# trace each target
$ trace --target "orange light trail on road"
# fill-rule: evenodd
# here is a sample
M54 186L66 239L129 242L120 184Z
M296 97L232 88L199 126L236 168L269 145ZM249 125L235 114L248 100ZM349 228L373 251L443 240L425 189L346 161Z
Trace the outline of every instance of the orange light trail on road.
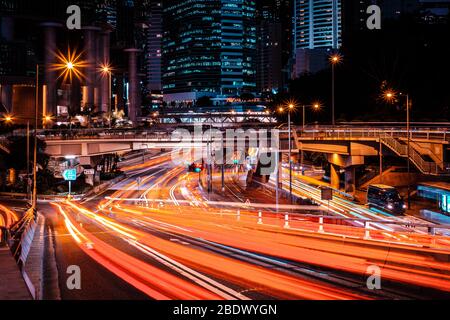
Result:
M20 219L19 218L17 214L13 211L6 207L7 206L0 205L0 211L3 211L5 215L5 226L9 228L10 227L16 222Z
M175 299L199 300L212 299L220 299L220 297L186 281L128 255L102 241L77 224L63 208L60 204L53 203L58 209L65 219L66 226L70 226L70 233L76 240L80 247L86 254L112 272L146 294L153 298L162 300ZM69 207L73 207L71 203L66 203ZM84 209L80 213L85 214L87 213ZM102 223L106 220L100 220Z
M217 279L282 299L364 299L368 296L317 280L310 280L285 272L247 261L251 255L261 255L276 262L285 261L293 267L305 264L358 276L365 279L368 266L380 265L383 279L450 292L450 263L439 261L437 255L448 255L450 251L448 239L444 237L383 230L370 230L370 239L365 239L365 229L352 226L323 223L322 233L318 232L319 226L318 219L290 215L288 228L283 228L284 215L262 210L263 224L257 224L258 214L253 210L242 208L238 220L235 210L213 208L191 186L191 175L183 175L184 167L174 167L160 177L150 176L142 178L141 185L152 184L145 190L139 190L139 195L151 208L128 205L125 201L103 200L99 206L100 212L96 213L76 203L66 202L60 206L61 210L79 215L115 236L125 241L153 259L155 252L171 259L186 268ZM200 281L195 285L171 273L158 275L166 280L171 291L167 293L150 281L139 278L134 258L100 240L74 222L70 225L72 237L80 239L80 247L94 259L120 277L156 299L169 299L175 296L180 299L188 299L199 288L206 295L228 298L226 293L211 292L209 287ZM133 181L113 194L111 198L124 199L136 193L137 182ZM140 267L147 273L165 272L138 259ZM208 250L201 246L197 249L197 242L209 247L216 246L217 250L235 250L233 254L225 255ZM172 199L176 205L153 206L152 199ZM176 194L178 189L192 206L182 206L177 203ZM165 161L140 164L137 170ZM65 213L65 219L73 221L71 214ZM115 218L108 217L111 212ZM88 249L87 244L91 244L92 248Z
M135 228L132 233L137 237L139 242L168 256L195 269L222 279L243 285L257 287L281 297L287 299L297 298L302 299L364 299L366 297L346 292L332 286L327 286L285 275L275 271L266 269L233 259L219 256L218 255L187 247L160 238L141 231ZM96 214L92 213L87 214L86 209L74 203L67 203L67 205L76 210L87 217L91 217ZM95 220L101 223L104 227L109 228L109 225L102 220ZM120 237L124 235L115 234Z
M170 228L170 232L182 235L187 235L176 228L171 228L170 225L187 228L194 233L188 235L240 249L281 258L364 275L369 265L384 265L386 261L390 263L383 268L383 277L402 282L437 288L441 290L450 291L450 265L431 258L433 254L438 254L442 251L404 246L391 246L381 243L374 243L374 248L367 246L367 241L361 240L348 240L345 247L330 236L317 234L313 235L306 235L293 230L274 229L274 226L257 225L254 217L245 222L245 212L242 212L241 220L237 222L217 215L208 215L203 212L193 213L194 209L189 209L189 213L179 214L171 214L171 208L167 207L163 210L152 210L122 205L120 209L113 211L117 216L135 219L140 212L139 219L150 224L152 228L159 228L164 230ZM146 220L146 215L151 216L153 220ZM402 265L408 265L408 268L397 267ZM156 244L157 239L153 239L151 243ZM156 219L163 224L154 223ZM424 267L432 272L423 271ZM298 236L302 236L301 244ZM409 253L402 253L405 249ZM393 250L400 249L399 253Z

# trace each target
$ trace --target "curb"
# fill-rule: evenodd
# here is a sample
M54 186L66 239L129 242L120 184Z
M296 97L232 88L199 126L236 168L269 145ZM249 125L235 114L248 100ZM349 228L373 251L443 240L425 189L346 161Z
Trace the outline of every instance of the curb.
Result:
M44 238L45 226L45 217L39 213L38 216L36 229L34 234L33 241L30 251L26 260L22 268L22 273L23 277L32 296L34 300L42 300L43 294L43 276L44 252L45 242Z

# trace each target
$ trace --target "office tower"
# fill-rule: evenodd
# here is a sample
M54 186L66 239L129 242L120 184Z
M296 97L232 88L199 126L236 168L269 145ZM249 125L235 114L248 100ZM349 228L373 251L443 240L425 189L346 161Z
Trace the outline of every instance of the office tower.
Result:
M163 24L162 15L162 1L153 1L150 7L149 26L147 42L146 61L147 59L147 82L150 98L150 110L159 109L162 105L163 101L162 90L162 39L163 35L162 22Z
M257 91L264 97L277 93L283 87L283 42L287 41L288 37L283 37L283 27L280 9L280 1L266 0L257 2L257 67L256 71L257 77Z
M327 66L327 58L330 53L339 49L341 45L341 0L296 0L294 7L294 51L293 49L295 64L294 62L293 78L297 77L303 73L314 73L323 69Z
M247 92L252 93L256 92L256 26L255 15L256 5L255 1L245 0L193 0L189 1L173 0L164 5L163 68L163 82L164 100L172 102L192 102L203 96L217 97L219 100L237 96Z

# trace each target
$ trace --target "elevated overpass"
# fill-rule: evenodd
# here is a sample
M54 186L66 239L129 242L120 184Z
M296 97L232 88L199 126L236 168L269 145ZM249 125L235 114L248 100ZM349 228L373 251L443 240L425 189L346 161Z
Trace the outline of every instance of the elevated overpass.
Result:
M363 164L364 156L376 156L383 152L405 158L408 156L407 144L409 135L403 127L380 128L368 127L350 127L308 126L303 130L299 127L294 127L292 131L293 145L294 152L299 150L325 153L331 158L343 158L348 165L357 164ZM205 144L207 140L204 136L200 138L194 137L172 137L173 128L165 130L113 130L72 130L69 134L61 134L61 132L48 130L39 132L40 136L47 142L47 154L54 157L67 155L90 156L144 149L161 148L175 148L180 146L180 138L185 142ZM409 154L410 159L420 172L433 175L450 174L450 128L413 128L409 134L410 147ZM279 132L281 149L287 149L288 131L283 127ZM203 123L203 129L208 129L208 123ZM258 141L259 144L267 145L267 141ZM261 126L267 130L271 129Z
M46 153L54 158L60 158L71 156L79 158L81 162L87 164L90 157L94 157L107 154L124 153L132 151L155 149L203 148L206 148L208 144L212 143L214 149L237 147L242 148L255 147L263 149L274 148L279 149L279 138L271 136L270 130L262 128L260 130L242 131L244 135L228 135L223 131L216 131L225 134L220 136L215 135L209 136L209 134L202 131L197 132L191 131L183 131L179 132L173 131L164 131L156 132L145 130L112 130L108 131L90 130L74 131L68 135L62 135L55 132L49 134L50 131L40 132L40 137L46 141ZM288 147L286 143L283 150L286 152ZM230 133L237 133L237 131L231 130ZM204 129L208 129L207 125Z
M408 133L404 127L377 128L360 126L352 127L339 127L317 126L313 127L307 127L303 130L296 127L293 133L296 148L299 150L325 153L332 166L331 181L336 187L337 171L340 167L346 169L346 180L350 185L354 179L354 166L363 165L365 156L393 155L404 158L408 158L408 135L410 143L409 158L411 162L422 174L440 176L450 176L450 128L412 128ZM346 190L351 192L351 186Z
M365 126L360 124L353 126L321 126L293 127L292 133L293 151L317 152L326 154L328 160L332 166L331 180L335 187L339 185L339 170L343 168L346 173L346 192L352 192L355 184L355 166L365 165L365 158L369 156L390 155L404 158L408 157L407 143L409 135L404 126ZM47 147L46 152L52 157L57 158L69 155L86 159L107 154L123 153L135 150L181 148L180 141L186 142L186 147L191 146L202 148L206 146L209 140L204 137L195 138L195 136L174 138L172 134L174 127L162 129L133 129L115 130L101 129L67 130L63 131L43 130L39 131L39 136L46 141ZM410 148L409 153L409 160L422 174L438 176L450 176L450 127L433 127L413 126L409 133ZM278 145L283 153L288 149L287 141L289 136L285 127L277 127L279 135ZM257 146L270 146L269 138L257 138ZM254 123L253 129L275 129L275 123L268 127ZM202 122L203 130L213 127L213 122ZM229 141L223 139L224 145L230 142L236 143L236 139ZM236 124L238 129L246 128L244 124ZM225 126L222 130L232 130ZM192 127L188 130L193 131Z

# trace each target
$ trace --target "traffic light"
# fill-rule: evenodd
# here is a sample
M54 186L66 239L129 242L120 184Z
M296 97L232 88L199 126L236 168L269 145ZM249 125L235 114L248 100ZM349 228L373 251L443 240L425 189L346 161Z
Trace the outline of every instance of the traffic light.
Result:
M199 173L203 171L203 165L201 164L196 163L192 163L189 167L189 172L192 172Z

